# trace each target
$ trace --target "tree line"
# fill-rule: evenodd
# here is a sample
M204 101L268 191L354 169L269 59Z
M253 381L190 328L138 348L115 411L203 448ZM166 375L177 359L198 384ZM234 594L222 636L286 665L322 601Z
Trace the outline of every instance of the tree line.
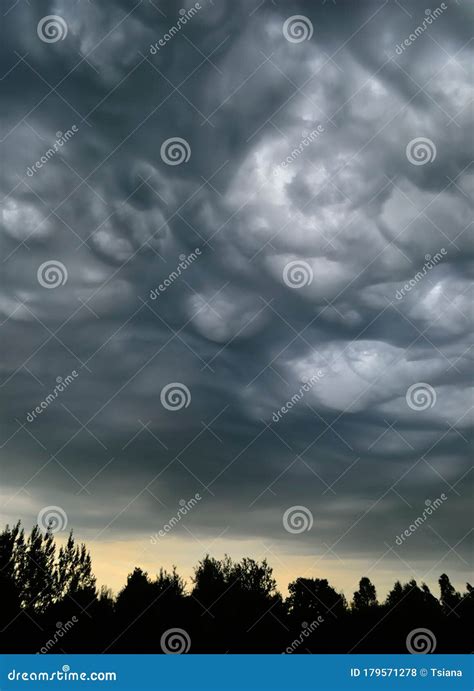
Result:
M161 568L154 577L136 567L116 597L105 587L97 588L90 555L85 544L76 542L72 532L63 546L56 546L54 535L35 526L27 536L19 523L0 532L0 585L2 605L0 611L1 653L277 653L296 654L319 653L402 653L411 652L472 653L470 633L474 609L474 589L468 582L465 593L458 593L445 573L440 576L438 598L424 584L396 582L384 601L379 603L375 587L368 577L363 577L350 602L323 578L298 578L289 584L286 599L278 592L272 569L267 562L246 558L236 562L227 556L219 560L206 555L196 566L189 589L174 567L170 572Z

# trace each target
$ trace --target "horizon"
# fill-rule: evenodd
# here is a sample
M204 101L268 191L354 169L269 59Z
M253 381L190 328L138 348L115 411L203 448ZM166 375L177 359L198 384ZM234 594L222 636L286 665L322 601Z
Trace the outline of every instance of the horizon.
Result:
M76 541L85 544L92 558L92 570L97 580L97 588L105 587L111 591L114 597L125 587L128 577L135 568L141 568L152 580L156 577L161 567L170 573L175 566L179 575L184 579L187 593L192 589L192 577L198 563L207 555L218 560L228 556L235 562L245 557L249 557L259 562L265 560L272 569L277 585L277 591L284 597L288 597L288 584L298 578L325 578L350 604L353 594L358 588L360 579L368 576L376 589L379 602L383 602L396 582L407 583L414 579L419 586L423 583L427 584L432 594L436 597L439 589L439 578L444 572L448 575L454 587L462 593L473 574L467 570L464 577L452 578L450 566L444 566L427 578L420 578L401 563L399 571L394 575L390 567L372 574L372 569L363 570L364 559L351 559L350 564L346 561L335 569L328 564L329 560L321 562L317 555L308 555L295 565L293 561L290 568L283 563L283 555L272 553L268 545L260 544L261 550L253 549L248 540L236 548L230 544L222 545L219 550L211 549L198 553L198 549L183 562L182 558L186 551L180 546L181 538L173 538L176 543L170 556L163 559L158 551L155 558L151 552L160 546L149 541L152 536L148 536L148 544L147 557L140 557L145 547L144 541L137 541L130 546L130 540L107 541L95 543L79 536L72 527L73 534ZM57 547L64 545L70 532L69 527L66 533L53 533ZM33 526L28 529L22 524L27 536ZM175 557L181 558L181 565ZM332 562L339 562L334 556ZM430 573L434 569L430 563Z
M395 580L425 582L436 595L439 575L446 572L460 590L472 579L473 551L472 509L473 371L472 115L473 3L453 2L431 11L420 0L393 2L227 0L177 1L11 2L2 20L1 123L0 312L3 352L0 385L2 486L0 491L1 523L49 526L61 541L70 531L90 548L98 580L118 592L135 566L178 568L189 582L194 565L207 553L269 560L282 593L295 577L323 577L350 600L360 578L368 575L383 599Z

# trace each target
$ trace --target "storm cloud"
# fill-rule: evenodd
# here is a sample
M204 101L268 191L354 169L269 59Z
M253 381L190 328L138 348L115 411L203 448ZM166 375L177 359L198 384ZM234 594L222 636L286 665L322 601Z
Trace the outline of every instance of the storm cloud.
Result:
M293 558L360 559L361 571L383 567L429 579L444 570L462 579L468 573L472 407L472 37L473 6L466 2L446 2L428 11L422 2L258 2L254 0L202 2L20 2L4 8L1 48L1 264L2 380L2 478L5 517L33 523L43 506L61 506L79 537L100 541L128 537L145 541L176 512L179 502L200 493L203 498L175 530L184 540L213 540L225 530L231 554L233 540L257 540L290 565ZM394 541L443 492L448 499L402 547ZM290 507L305 507L314 519L311 529L292 534L282 519Z

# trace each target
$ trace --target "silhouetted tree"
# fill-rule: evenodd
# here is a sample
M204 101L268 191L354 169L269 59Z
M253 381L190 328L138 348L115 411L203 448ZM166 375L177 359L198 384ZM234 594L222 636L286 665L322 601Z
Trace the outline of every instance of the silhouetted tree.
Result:
M305 638L305 649L300 652L326 652L330 650L337 652L344 650L347 643L347 633L346 620L348 613L346 598L331 586L326 579L298 578L288 586L289 596L286 601L289 617L291 635L295 641L301 636L303 629L317 625L316 629L309 638Z
M227 587L232 566L229 558L225 557L223 561L219 561L207 555L198 564L192 579L194 584L192 595L205 608L210 606L223 594Z
M18 577L19 565L22 560L20 556L24 548L24 534L19 522L11 530L8 524L0 536L0 596L2 604L0 608L0 631L2 652L15 652L15 647L19 634L19 627L23 624L23 620L19 620L21 612L21 589Z
M222 652L244 652L250 646L254 652L262 652L270 648L274 649L275 625L284 616L282 598L276 590L276 582L271 568L265 560L260 563L247 557L238 562L234 562L226 555L221 562L207 555L197 566L193 578L194 586L191 596L196 614L200 610L201 625L206 645L210 645ZM247 646L241 645L246 640Z
M57 568L56 572L57 576L57 585L58 597L63 599L68 596L77 598L82 595L87 595L91 598L96 597L96 581L92 571L92 565L90 555L87 551L85 544L76 545L71 531L65 546L60 548L58 558Z
M464 594L457 592L445 573L439 578L440 600L434 596L426 584L396 582L383 603L378 604L375 586L367 577L361 578L349 610L344 596L322 578L298 578L289 584L287 600L283 600L277 589L272 569L265 560L260 562L247 557L235 562L227 555L221 561L207 555L196 565L190 593L174 566L171 573L161 568L154 579L140 568L135 568L116 598L103 586L98 594L90 556L84 544L76 544L72 532L57 552L54 537L50 531L42 532L35 525L28 537L18 523L0 532L1 652L18 652L84 653L88 652L151 653L164 652L160 640L172 629L183 628L189 638L191 652L220 653L270 652L303 653L369 652L384 653L407 652L406 638L414 628L425 628L431 631L436 642L436 652L472 652L470 638L474 609L474 589L468 582Z
M446 614L448 614L457 608L461 600L461 594L455 590L446 574L442 574L439 579L440 593L440 599L441 605Z
M299 578L289 584L288 589L290 594L287 603L290 614L300 619L305 615L311 614L313 617L321 616L322 618L343 616L346 613L347 605L345 597L341 594L337 593L335 589L331 587L326 579Z
M52 533L42 534L38 526L34 526L21 554L18 575L18 582L21 588L22 606L27 610L31 609L37 612L43 612L54 603L57 593L57 589L55 565L55 545Z
M169 628L184 627L187 623L184 604L185 600L185 584L173 567L171 574L162 568L155 580L151 580L147 573L137 568L129 575L126 585L118 595L115 608L116 618L116 629L111 644L114 652L130 651L141 652L162 652L160 645L161 635Z
M352 608L360 613L378 605L375 586L371 583L370 578L364 577L360 579L358 591L354 592L353 599Z
M132 652L139 652L140 642L145 637L139 636L140 628L147 625L150 614L149 610L153 601L153 587L147 573L140 568L136 568L127 578L127 583L117 596L115 611L116 611L116 629L115 633L119 638L112 642L119 651L126 649ZM141 652L150 652L150 641L147 647Z
M474 588L470 583L466 583L466 592L462 595L460 603L456 607L455 611L460 616L466 621L472 621L474 617Z

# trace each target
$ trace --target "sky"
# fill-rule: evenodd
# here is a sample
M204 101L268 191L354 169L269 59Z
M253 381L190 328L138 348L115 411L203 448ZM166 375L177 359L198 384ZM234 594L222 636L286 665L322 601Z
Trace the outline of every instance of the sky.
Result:
M153 573L174 563L187 579L203 555L268 558L282 590L296 576L325 577L349 595L365 574L385 593L397 578L433 584L445 570L460 589L469 577L472 553L472 256L472 3L457 0L426 8L425 2L203 0L199 3L134 0L35 2L7 0L2 6L0 100L0 268L2 522L51 525L60 542L70 529L90 546L98 580L118 590L136 564Z

